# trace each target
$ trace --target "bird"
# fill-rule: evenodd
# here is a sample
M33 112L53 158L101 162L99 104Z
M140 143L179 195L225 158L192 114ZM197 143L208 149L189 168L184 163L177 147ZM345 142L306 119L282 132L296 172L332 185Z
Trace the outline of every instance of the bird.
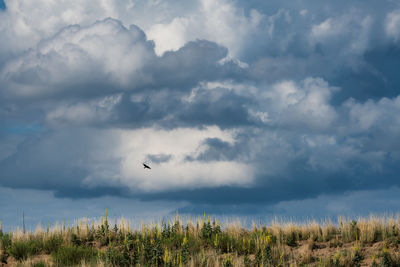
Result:
M151 169L149 166L144 163L142 163L145 170L147 167L147 169Z

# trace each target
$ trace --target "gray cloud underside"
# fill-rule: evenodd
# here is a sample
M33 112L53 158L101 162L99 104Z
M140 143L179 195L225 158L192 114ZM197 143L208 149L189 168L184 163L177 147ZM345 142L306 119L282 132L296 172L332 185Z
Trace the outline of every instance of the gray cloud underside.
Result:
M368 190L398 186L400 147L398 140L400 133L400 81L398 73L400 56L400 10L390 1L358 1L340 3L263 1L230 3L223 1L204 1L186 7L187 14L167 1L162 8L172 11L162 14L160 5L150 6L142 2L130 11L139 13L155 8L157 21L138 15L136 21L131 20L120 2L114 2L113 14L108 13L106 8L93 11L99 16L77 16L74 21L68 16L47 28L40 24L35 31L18 32L14 10L26 8L6 1L7 7L0 16L16 27L0 26L0 34L7 42L0 44L0 149L0 185L13 188L30 188L54 191L58 197L82 198L108 195L140 198L144 200L187 200L200 205L216 204L273 203L317 197L322 194L339 194L351 190ZM175 189L166 186L149 191L128 181L137 177L123 168L127 154L121 154L120 134L146 129L156 132L189 129L200 132L214 126L230 134L233 140L224 140L219 136L205 136L192 151L183 152L181 160L174 153L147 151L137 163L148 160L154 163L156 168L176 161L185 164L206 164L221 163L242 164L251 168L250 181L243 184L224 180L213 185L191 183ZM47 22L32 15L26 21ZM228 16L224 10L231 12L235 16Z

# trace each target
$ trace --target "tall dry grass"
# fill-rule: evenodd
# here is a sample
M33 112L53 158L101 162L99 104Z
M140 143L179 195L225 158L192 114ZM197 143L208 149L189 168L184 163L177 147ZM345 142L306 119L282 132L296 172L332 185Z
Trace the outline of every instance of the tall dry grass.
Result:
M183 219L177 214L173 218L147 224L142 223L139 227L131 227L132 223L124 218L109 218L107 210L105 215L97 219L85 218L75 221L72 225L64 222L44 227L40 225L33 231L22 232L19 228L10 233L4 233L0 222L0 259L24 262L32 265L39 255L48 255L45 265L68 263L73 257L79 257L81 266L96 265L100 266L121 265L131 266L135 264L141 266L148 264L155 266L288 266L299 266L303 264L314 264L317 260L314 251L326 247L328 252L325 258L319 257L319 261L339 266L356 263L365 259L365 247L378 242L382 242L382 247L386 248L400 243L400 216L372 216L354 219L341 217L335 222L328 220L320 222L313 220L302 223L273 221L265 225L253 223L251 228L245 227L242 221L238 220L221 222L215 218L204 216L193 221L191 217ZM378 251L377 255L383 259L386 254ZM336 249L336 252L328 251L328 248ZM397 258L392 256L393 261Z

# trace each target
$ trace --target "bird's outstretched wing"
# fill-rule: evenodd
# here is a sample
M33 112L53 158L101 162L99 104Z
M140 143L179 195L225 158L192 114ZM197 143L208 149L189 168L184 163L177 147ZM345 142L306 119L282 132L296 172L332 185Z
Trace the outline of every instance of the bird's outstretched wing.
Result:
M148 168L146 169L151 169L147 164L143 163L142 162L144 169Z

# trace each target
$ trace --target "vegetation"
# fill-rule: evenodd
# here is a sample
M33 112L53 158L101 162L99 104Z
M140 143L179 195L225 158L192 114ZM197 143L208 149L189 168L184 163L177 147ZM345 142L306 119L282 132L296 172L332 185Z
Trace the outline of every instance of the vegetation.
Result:
M139 229L131 230L127 221L122 219L110 224L107 212L100 222L85 220L78 222L75 226L66 227L65 223L61 226L43 231L40 227L34 232L23 233L18 230L11 233L3 232L0 225L0 264L6 264L10 266L169 266L329 266L400 266L400 219L391 217L373 217L350 220L339 218L337 225L330 222L322 223L310 222L305 224L283 223L273 223L269 225L255 225L250 229L243 227L238 223L228 223L223 226L217 221L205 216L195 223L189 221L183 224L178 215L171 221L167 219L158 225L143 226Z

